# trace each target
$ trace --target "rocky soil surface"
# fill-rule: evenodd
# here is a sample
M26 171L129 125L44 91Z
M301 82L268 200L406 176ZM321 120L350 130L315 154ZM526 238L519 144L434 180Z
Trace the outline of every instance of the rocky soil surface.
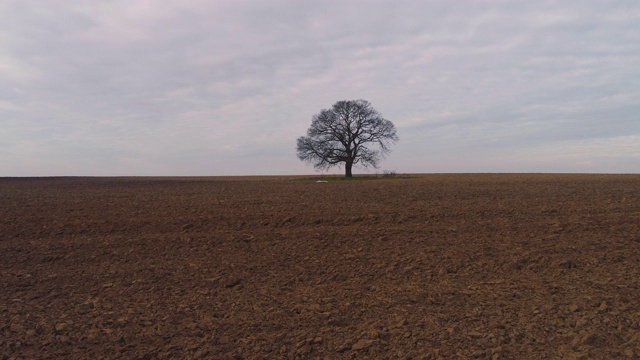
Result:
M503 175L431 175L319 183L312 179L285 177L255 178L0 178L0 359L208 359L587 359L640 358L640 175Z

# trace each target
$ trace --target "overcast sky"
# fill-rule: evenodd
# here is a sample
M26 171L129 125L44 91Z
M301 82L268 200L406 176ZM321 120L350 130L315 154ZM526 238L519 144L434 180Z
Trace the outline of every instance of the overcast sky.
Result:
M305 134L313 115L341 100L364 99L396 125L400 140L378 169L407 173L456 172L571 172L640 173L640 1L350 1L204 0L110 1L0 0L0 176L101 175L204 175L313 174L315 169L296 159L295 139Z

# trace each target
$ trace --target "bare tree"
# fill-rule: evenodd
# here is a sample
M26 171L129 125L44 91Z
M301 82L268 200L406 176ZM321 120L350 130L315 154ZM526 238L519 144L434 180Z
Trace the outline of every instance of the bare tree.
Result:
M340 101L334 104L331 109L324 109L314 116L310 127L307 131L307 136L303 136L297 139L297 155L300 160L310 162L316 169L323 169L344 163L346 177L352 177L352 166L357 165L377 168L379 161L390 152L390 145L398 141L394 124L390 121L385 119L365 100L354 100L350 101Z

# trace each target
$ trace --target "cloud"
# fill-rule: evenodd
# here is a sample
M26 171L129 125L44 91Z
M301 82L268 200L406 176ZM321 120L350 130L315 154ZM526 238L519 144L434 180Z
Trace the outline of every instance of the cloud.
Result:
M146 1L50 1L43 3L12 1L0 3L0 21L5 29L0 36L0 113L2 119L0 175L185 175L305 173L312 171L294 157L295 138L304 134L313 114L339 100L365 98L398 127L400 141L383 165L401 172L458 171L552 171L637 172L637 154L619 143L631 144L640 134L639 112L640 54L640 6L635 2L490 2L353 1Z

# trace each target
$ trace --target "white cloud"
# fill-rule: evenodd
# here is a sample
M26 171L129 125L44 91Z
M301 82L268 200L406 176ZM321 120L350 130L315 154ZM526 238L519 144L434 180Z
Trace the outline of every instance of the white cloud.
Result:
M46 2L12 1L0 3L0 99L0 117L3 122L0 137L0 175L85 175L100 174L189 175L312 172L294 157L295 138L304 134L313 114L339 100L365 98L396 125L401 139L383 166L403 172L458 171L566 171L638 172L636 152L627 150L639 135L640 59L640 5L633 2L505 2L337 1L147 1L56 1Z

